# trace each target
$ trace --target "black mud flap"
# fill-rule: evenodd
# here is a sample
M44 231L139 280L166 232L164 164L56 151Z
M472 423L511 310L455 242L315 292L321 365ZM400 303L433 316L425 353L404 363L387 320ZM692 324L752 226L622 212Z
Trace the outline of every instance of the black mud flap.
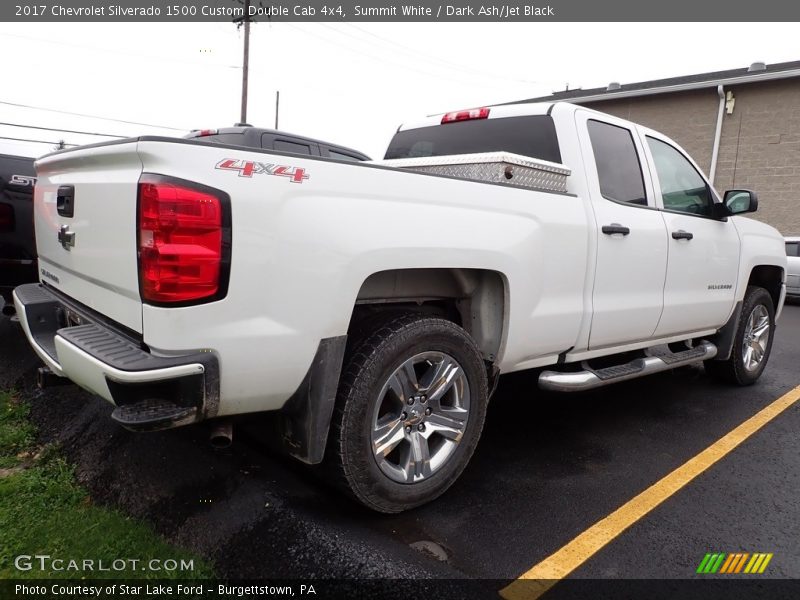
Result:
M715 344L718 350L716 357L712 360L724 361L729 359L733 350L734 340L741 315L742 307L742 301L738 301L735 306L732 315L723 327L719 329L717 333L708 340Z
M290 455L307 464L318 464L323 460L329 429L334 407L346 344L347 336L322 339L315 355L312 365L298 389L287 402L280 413L280 424L283 446Z

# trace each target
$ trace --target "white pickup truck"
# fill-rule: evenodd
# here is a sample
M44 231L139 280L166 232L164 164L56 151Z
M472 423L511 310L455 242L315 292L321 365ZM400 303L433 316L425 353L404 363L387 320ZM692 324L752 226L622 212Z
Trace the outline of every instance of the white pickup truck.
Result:
M309 464L324 462L355 498L374 510L396 512L425 503L443 493L463 471L479 440L488 401L499 374L540 367L539 386L551 390L582 390L703 361L707 371L741 385L753 384L765 369L785 292L786 257L783 238L771 227L737 215L757 209L754 193L735 189L721 198L680 146L655 131L578 106L558 103L500 106L455 112L399 128L382 162L357 163L168 138L144 137L57 152L36 162L35 221L41 283L18 287L13 295L25 334L44 363L43 380L65 377L116 405L111 418L134 431L158 429L273 410L276 437L293 456Z

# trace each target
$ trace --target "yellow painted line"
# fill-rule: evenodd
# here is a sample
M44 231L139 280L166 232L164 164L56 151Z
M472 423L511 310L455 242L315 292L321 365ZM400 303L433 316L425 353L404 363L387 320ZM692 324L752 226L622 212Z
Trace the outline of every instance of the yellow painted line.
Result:
M753 564L751 569L750 572L753 573L758 573L758 569L760 568L762 562L766 555L762 553L759 553L761 554L757 554L758 558L754 564Z
M765 570L767 566L771 560L773 556L773 553L768 553L770 554L767 554L764 561L761 565L758 572L759 574L764 573Z
M754 554L753 554L752 558L746 567L744 571L744 573L748 574L752 572L751 571L754 565L759 558L760 554L756 553Z
M732 451L800 399L799 385L761 410L704 450L579 535L564 546L524 573L516 580L501 590L500 595L507 600L536 600L560 580L566 577L627 529Z

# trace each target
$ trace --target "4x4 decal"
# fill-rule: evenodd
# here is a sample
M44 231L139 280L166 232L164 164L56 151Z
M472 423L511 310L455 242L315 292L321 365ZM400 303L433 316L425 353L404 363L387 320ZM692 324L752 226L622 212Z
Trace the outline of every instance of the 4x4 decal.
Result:
M301 183L309 177L304 168L290 166L280 165L237 159L223 159L217 163L215 169L222 170L237 171L240 177L251 177L255 174L262 174L289 177L290 182Z

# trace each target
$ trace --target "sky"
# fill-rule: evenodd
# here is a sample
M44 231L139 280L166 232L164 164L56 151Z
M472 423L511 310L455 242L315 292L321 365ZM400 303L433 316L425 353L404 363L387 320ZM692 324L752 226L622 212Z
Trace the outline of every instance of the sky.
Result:
M743 67L755 61L774 63L800 59L796 23L625 23L255 23L251 29L250 83L247 122L263 127L275 127L275 92L280 91L279 129L348 146L380 159L397 126L425 115L541 96L566 88L587 88ZM0 52L4 65L0 96L0 122L122 136L151 135L181 136L192 129L230 126L240 120L242 33L234 24L221 23L0 23ZM59 140L78 145L113 138L0 125L0 137L44 140L47 144L0 140L0 153L37 156L50 152Z

